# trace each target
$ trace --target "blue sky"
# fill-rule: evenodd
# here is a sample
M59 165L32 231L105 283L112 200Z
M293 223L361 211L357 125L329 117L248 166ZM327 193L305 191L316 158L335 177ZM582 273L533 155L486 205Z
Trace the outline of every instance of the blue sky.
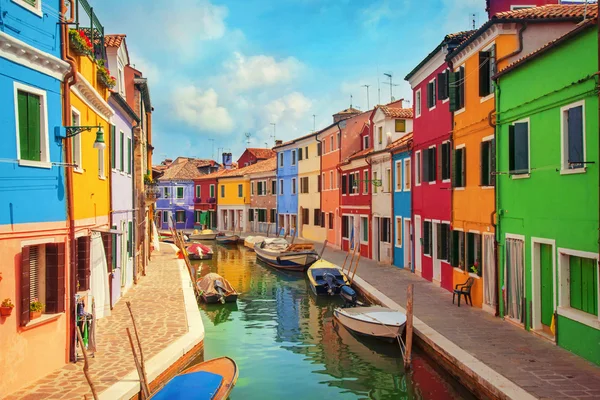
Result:
M471 14L475 13L478 26L486 21L484 0L179 0L91 0L107 33L126 33L131 62L148 77L154 107L153 122L154 161L158 162L166 157L187 156L209 158L221 148L232 151L237 159L247 145L244 133L251 132L250 147L273 146L272 123L276 123L277 139L289 140L312 131L315 114L317 130L332 122L332 114L349 106L352 94L354 107L365 110L367 106L365 83L369 85L371 108L378 100L378 78L381 90L381 103L389 102L389 87L383 73L392 73L394 77L394 97L411 99L410 88L402 78L450 32L471 29Z

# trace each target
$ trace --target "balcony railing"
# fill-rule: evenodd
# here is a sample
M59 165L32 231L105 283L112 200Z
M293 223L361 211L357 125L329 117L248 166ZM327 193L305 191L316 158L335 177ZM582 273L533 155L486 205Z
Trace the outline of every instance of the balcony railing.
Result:
M212 197L206 198L202 199L204 198L195 197L193 200L195 204L215 204L216 202L216 198Z
M160 188L156 185L146 185L145 190L145 197L147 202L155 202L160 196Z

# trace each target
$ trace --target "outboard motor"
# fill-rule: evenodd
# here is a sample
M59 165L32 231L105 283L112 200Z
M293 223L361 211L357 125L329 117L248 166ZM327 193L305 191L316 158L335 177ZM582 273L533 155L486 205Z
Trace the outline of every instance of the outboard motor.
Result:
M333 274L329 273L324 273L322 278L325 282L325 285L327 289L327 291L329 295L333 295L338 291L338 287L340 286L337 279Z
M340 292L340 296L344 299L345 303L345 307L355 307L357 304L357 295L356 291L349 286L345 285L343 287L342 285Z
M217 279L214 283L215 288L219 295L219 301L223 304L225 304L225 295L226 291L223 285L222 281L218 280Z

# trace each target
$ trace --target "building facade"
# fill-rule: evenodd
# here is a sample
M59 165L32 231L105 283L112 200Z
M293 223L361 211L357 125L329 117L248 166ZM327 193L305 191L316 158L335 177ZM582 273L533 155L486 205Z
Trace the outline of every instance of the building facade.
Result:
M249 224L248 231L272 234L276 232L277 211L276 192L277 181L276 174L276 156L274 155L270 159L256 163L249 167L246 173L250 180L250 195Z
M218 222L219 230L223 230L237 232L248 232L250 228L250 218L249 214L250 198L250 178L244 174L248 167L238 169L233 169L222 175L218 179L218 198L217 202Z
M413 134L408 134L403 137L393 142L390 148L392 155L393 217L393 265L410 270L412 270L413 251L411 209L411 204L412 162L411 157L413 138Z
M262 161L269 159L275 156L274 150L267 148L246 148L244 152L240 157L237 162L238 164L238 168L242 168L256 163Z
M298 217L298 161L297 157L298 151L298 147L292 142L276 145L273 149L277 155L277 212L278 216L277 226L278 234L282 236L289 235L293 236L297 235Z
M227 170L223 169L216 172L204 175L194 180L194 227L198 229L216 229L218 225L217 218L217 203L218 199L217 195L218 179L219 176L227 172Z
M560 346L600 365L600 289L598 277L598 165L588 162L598 159L598 98L593 77L598 67L598 29L594 21L589 21L500 72L496 77L498 110L496 116L497 160L499 175L497 179L497 201L500 280L500 316L554 341Z
M298 227L300 236L306 239L319 242L323 242L326 238L325 215L321 208L321 192L324 190L332 190L330 181L325 181L326 177L321 174L321 157L319 157L317 149L318 143L316 139L317 133L315 133L296 140L298 163L298 213L299 223Z

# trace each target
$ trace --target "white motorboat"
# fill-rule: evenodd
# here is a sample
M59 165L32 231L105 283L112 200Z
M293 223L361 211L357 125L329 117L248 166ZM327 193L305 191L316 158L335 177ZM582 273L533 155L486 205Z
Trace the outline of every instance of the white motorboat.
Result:
M348 329L359 334L378 338L391 341L402 334L407 319L404 313L384 307L371 306L371 307L337 308L334 311L334 317L343 325Z
M195 232L189 236L190 240L215 240L216 237L218 233L210 229L205 229L199 232Z
M314 249L313 244L294 244L290 245L276 244L268 244L266 241L255 245L254 249L257 255L257 258L271 266L282 270L295 271L304 271L320 258Z
M259 244L265 241L266 238L263 236L249 236L244 239L244 246L252 250L254 250L254 246L255 244Z

